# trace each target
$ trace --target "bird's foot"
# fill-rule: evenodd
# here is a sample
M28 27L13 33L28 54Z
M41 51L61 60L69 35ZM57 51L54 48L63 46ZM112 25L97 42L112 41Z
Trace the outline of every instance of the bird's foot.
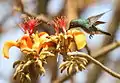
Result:
M90 39L94 37L93 36L91 33L89 36Z

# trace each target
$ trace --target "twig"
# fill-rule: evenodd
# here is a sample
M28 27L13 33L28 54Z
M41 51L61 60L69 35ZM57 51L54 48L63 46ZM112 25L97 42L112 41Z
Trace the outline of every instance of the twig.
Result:
M28 16L32 17L36 17L36 15L32 14L29 13L24 10L24 6L21 0L14 0L15 4L14 9L16 11L18 11L22 13L27 15Z
M47 23L49 20L48 16L46 16L42 14L38 15L32 14L29 13L24 10L24 6L21 0L15 0L16 4L15 2L15 9L14 7L15 10L20 12L30 17L35 17L44 23Z
M91 55L91 52L87 44L85 47L89 55Z
M89 55L85 53L81 52L69 52L68 55L74 55L87 58L95 64L99 66L108 73L113 76L119 79L120 79L120 74L117 73L108 68L98 61Z
M106 56L103 54L105 54L115 49L116 47L117 49L120 45L120 41L117 41L113 42L113 43L106 46L102 48L100 49L102 50L100 50L94 54L93 55L94 58L98 60L103 56Z

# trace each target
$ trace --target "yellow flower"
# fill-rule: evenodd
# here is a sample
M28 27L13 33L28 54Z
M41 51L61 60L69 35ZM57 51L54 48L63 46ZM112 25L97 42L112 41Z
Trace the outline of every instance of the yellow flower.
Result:
M36 50L37 54L39 53L39 52L42 48L42 44L46 42L44 41L46 41L48 36L50 36L45 32L42 32L38 33L32 35L33 40L33 44L32 49Z
M78 30L74 29L70 30L68 30L67 33L68 35L72 35L76 44L78 50L79 50L85 47L86 43L86 37L84 33Z

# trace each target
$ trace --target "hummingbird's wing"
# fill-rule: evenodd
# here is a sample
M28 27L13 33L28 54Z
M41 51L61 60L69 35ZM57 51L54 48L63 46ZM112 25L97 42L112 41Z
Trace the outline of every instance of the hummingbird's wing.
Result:
M111 10L108 11L94 16L92 16L87 19L89 22L90 26L88 27L90 27L95 23L96 23L98 19L99 19L106 13L110 11Z
M93 23L94 26L98 26L97 25L106 23L107 22L100 21L95 21L97 22Z

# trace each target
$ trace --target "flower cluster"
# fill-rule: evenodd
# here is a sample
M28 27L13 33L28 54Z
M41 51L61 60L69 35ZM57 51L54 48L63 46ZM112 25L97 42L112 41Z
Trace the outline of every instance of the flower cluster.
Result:
M85 47L86 43L86 38L83 32L80 32L82 31L71 29L73 30L66 30L67 24L66 18L64 17L58 17L53 20L49 22L48 21L48 25L53 27L55 29L56 33L57 34L51 35L47 34L49 33L43 32L33 32L34 29L38 23L38 20L34 19L30 19L23 23L21 23L21 26L23 30L25 33L21 38L16 41L9 41L5 42L3 49L3 54L5 58L9 58L9 49L13 46L15 46L19 48L25 55L25 60L20 61L16 61L14 64L14 67L16 67L16 70L14 75L14 79L17 79L15 78L20 77L20 79L23 83L26 79L29 81L31 81L30 67L31 64L33 64L35 69L38 73L36 73L41 75L45 73L44 64L47 64L46 58L49 57L53 57L58 55L58 53L62 55L63 57L63 62L60 66L61 71L64 71L62 70L67 69L68 73L69 74L73 72L73 70L77 70L76 71L80 70L85 69L86 64L88 63L87 59L83 57L71 56L67 55L68 52L71 52L80 50ZM16 66L17 64L17 67Z

